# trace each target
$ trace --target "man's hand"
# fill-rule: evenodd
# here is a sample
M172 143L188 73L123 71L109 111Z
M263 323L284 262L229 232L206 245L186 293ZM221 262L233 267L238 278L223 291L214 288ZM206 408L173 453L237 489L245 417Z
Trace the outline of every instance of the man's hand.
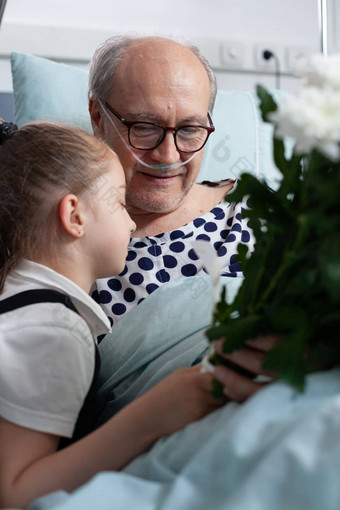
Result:
M262 366L264 358L267 352L275 347L280 338L279 335L274 335L262 336L248 340L245 347L237 351L227 354L223 353L222 349L225 339L220 339L214 343L214 347L217 353L222 357L251 372L256 376L261 375L271 378L276 374L262 370ZM271 381L260 381L243 376L230 368L220 365L215 367L214 373L215 377L224 387L224 394L231 400L236 401L241 403L247 399Z

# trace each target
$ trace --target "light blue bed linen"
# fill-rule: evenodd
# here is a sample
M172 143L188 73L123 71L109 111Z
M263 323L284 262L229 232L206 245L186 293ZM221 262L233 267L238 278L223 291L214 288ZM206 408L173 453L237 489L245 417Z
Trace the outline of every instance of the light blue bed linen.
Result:
M199 363L209 347L204 331L211 325L213 306L213 290L210 277L204 274L171 282L159 288L114 326L112 333L106 336L99 347L102 362L99 377L99 388L96 399L98 419L97 425L101 424L130 402L141 395L177 368L190 366ZM230 300L244 278L234 278L226 277L221 279Z
M45 497L31 506L28 510L133 510L302 510L339 510L340 503L340 368L331 371L310 375L305 393L299 394L284 383L275 383L267 387L241 406L230 404L182 431L158 442L151 450L134 461L121 473L101 473L71 495L61 492Z
M140 456L120 473L108 472L99 474L72 494L57 492L40 499L29 510L261 510L340 510L340 368L328 371L309 376L305 392L300 394L284 383L272 383L241 406L231 403L181 431L157 442L150 451ZM120 321L121 335L107 337L102 349L103 363L101 397L112 399L114 411L135 396L142 393L176 367L191 364L205 351L207 344L204 334L205 326L210 323L212 309L211 300L212 287L209 276L194 279L184 279L162 287L136 308L134 315ZM226 279L230 300L240 282ZM184 320L184 303L191 303L189 320Z

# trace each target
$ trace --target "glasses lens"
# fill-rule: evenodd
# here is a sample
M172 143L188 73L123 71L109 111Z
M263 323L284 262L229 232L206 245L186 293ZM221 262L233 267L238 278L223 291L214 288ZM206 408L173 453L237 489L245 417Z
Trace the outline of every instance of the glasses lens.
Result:
M152 149L158 144L161 139L163 135L163 129L159 126L149 123L136 123L131 126L129 135L130 137L130 144L136 148L141 149Z
M130 125L129 136L130 143L135 149L149 150L157 147L164 137L165 130L166 128L150 123L137 122ZM209 130L201 126L183 126L176 131L175 133L177 149L184 152L194 152L200 150L206 142L209 135Z
M205 143L207 139L209 134L207 130L203 127L195 126L184 126L178 130L176 134L176 138L177 146L180 151L187 152L193 152L197 151L201 149Z

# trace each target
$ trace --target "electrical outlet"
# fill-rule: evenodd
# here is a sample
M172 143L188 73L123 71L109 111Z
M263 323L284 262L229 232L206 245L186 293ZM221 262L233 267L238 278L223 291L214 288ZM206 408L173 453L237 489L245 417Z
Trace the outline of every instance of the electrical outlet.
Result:
M265 58L264 53L268 51L272 52L277 58L282 66L283 57L282 52L282 48L275 44L267 43L263 43L261 44L256 44L254 47L254 64L256 69L269 72L275 72L276 68L276 63L275 58L272 57L268 59Z
M285 51L285 55L286 67L287 71L294 73L297 69L299 65L303 60L307 58L312 54L316 52L313 47L304 45L292 45L286 47Z
M245 58L245 44L239 41L222 41L220 44L220 55L221 67L225 69L240 69L244 68Z

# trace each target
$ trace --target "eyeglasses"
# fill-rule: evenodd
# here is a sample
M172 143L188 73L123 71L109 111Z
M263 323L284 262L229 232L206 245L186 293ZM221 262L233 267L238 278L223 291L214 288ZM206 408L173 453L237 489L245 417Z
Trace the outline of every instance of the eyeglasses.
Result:
M105 107L123 124L128 128L128 139L131 146L136 149L141 150L153 150L161 144L165 137L168 131L173 132L175 145L178 151L186 153L191 153L196 152L202 149L206 143L211 133L215 131L209 112L208 119L210 126L190 125L185 125L178 128L172 127L166 127L154 123L138 121L128 122L116 112L113 109L107 102L104 102Z

